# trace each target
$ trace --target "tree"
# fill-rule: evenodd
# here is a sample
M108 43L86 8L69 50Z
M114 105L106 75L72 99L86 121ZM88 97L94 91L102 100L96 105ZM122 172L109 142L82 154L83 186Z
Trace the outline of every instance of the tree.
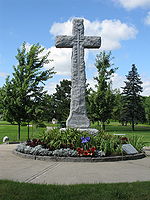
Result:
M122 104L122 97L120 91L121 90L115 89L114 92L115 99L114 102L114 106L112 114L112 119L116 121L116 120L120 121L121 116Z
M4 90L5 96L3 101L4 109L4 113L5 119L11 122L17 122L18 126L18 138L20 141L20 126L22 122L29 122L33 120L37 120L38 115L43 97L45 93L43 85L45 81L52 77L54 73L53 68L43 71L42 70L44 65L49 63L50 61L48 58L49 52L43 56L42 54L44 50L39 44L32 45L28 52L26 48L26 43L23 43L21 49L18 49L18 53L16 57L18 64L17 66L13 66L14 70L11 81L9 76L7 77L6 82L4 86Z
M59 86L57 83L56 88L56 92L53 94L54 116L58 121L64 121L68 118L69 114L70 107L71 95L71 81L67 80L63 79L65 80L60 81L60 82Z
M145 97L144 104L145 109L146 119L149 125L150 123L150 95L149 97Z
M55 102L53 96L54 95L45 94L42 102L42 111L41 116L40 114L42 120L50 122L50 120L51 122L54 117L55 119Z
M3 88L0 88L0 119L4 118L3 117L3 103L2 103L4 95L2 94L4 93Z
M94 78L97 82L96 89L97 90L92 92L90 100L91 104L90 107L91 111L91 117L96 121L101 121L103 130L105 130L105 122L109 119L111 118L112 108L113 110L114 104L114 100L115 98L111 88L111 81L110 79L113 74L117 68L111 68L112 64L111 63L111 59L112 61L113 57L111 57L111 52L105 53L107 52L103 51L96 57L96 61L95 65L98 71L98 76Z
M125 81L125 87L123 87L122 97L122 101L123 105L121 116L122 120L129 122L131 122L132 126L132 130L134 131L134 127L135 125L138 121L143 122L145 121L145 113L143 105L143 99L141 95L140 94L142 91L142 82L140 77L137 71L135 64L133 64L132 67L131 72L130 70L127 76L126 75L127 81Z

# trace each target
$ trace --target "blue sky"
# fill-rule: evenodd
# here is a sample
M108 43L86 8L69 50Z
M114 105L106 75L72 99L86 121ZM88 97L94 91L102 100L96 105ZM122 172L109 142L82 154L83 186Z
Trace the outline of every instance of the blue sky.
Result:
M113 61L118 68L113 79L113 88L120 88L123 84L125 77L130 69L132 64L136 64L139 73L142 79L144 88L143 95L150 96L150 36L150 0L71 0L0 0L0 87L4 84L7 74L11 75L13 71L12 65L16 65L16 61L15 57L17 53L17 48L20 48L23 41L27 42L27 48L29 48L32 44L39 43L46 48L45 52L51 50L51 57L54 61L48 66L44 66L47 68L54 66L55 70L57 73L53 78L47 82L45 87L50 93L54 92L55 85L64 78L70 78L70 69L71 49L55 49L55 36L63 34L71 35L72 25L71 20L75 17L84 18L85 34L88 35L97 35L102 37L102 47L98 50L86 50L85 56L87 80L92 86L95 84L92 77L96 75L96 70L94 64L96 55L102 50L111 50L114 57L115 57Z

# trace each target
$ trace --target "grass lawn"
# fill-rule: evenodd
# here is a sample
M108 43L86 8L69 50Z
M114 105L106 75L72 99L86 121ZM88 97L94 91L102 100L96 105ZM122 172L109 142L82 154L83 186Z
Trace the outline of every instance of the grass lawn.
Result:
M131 126L123 126L117 122L111 122L110 124L106 125L106 132L110 133L111 134L125 134L128 136L133 135L142 136L145 143L145 146L150 146L150 125L140 124L136 126L135 127L135 131L132 131ZM0 143L2 143L2 141L3 137L7 135L10 139L10 141L17 141L17 134L18 126L16 125L12 125L9 123L5 121L0 121ZM42 128L37 128L35 126L31 127L30 128L30 139L38 137L40 133L41 133L46 129ZM21 141L26 141L27 139L27 126L21 126ZM94 128L98 128L98 126L97 125L93 125ZM47 124L45 125L50 126L52 125L47 123Z
M18 126L16 125L12 125L9 123L4 121L0 121L0 143L2 143L2 140L4 136L8 136L11 142L14 141L18 141L17 137L18 135ZM30 138L34 138L38 137L40 133L46 129L44 128L37 128L34 126L32 127L30 127ZM21 126L21 137L20 141L26 141L27 139L27 126Z
M120 123L116 122L111 122L111 123L106 125L106 132L110 133L111 134L126 134L126 136L136 135L141 137L142 136L145 143L145 146L150 146L150 125L144 124L139 124L135 126L135 131L132 131L131 125L126 126L122 126ZM97 128L100 126L95 125L93 127Z
M11 181L0 180L0 200L55 200L108 200L150 200L150 182L144 182L124 183L102 184L90 184L68 185L44 185L24 183L20 183Z

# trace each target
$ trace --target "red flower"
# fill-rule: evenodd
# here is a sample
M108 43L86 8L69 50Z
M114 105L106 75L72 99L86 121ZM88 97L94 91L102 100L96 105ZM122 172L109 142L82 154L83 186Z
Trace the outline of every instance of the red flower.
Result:
M96 147L93 147L91 148L90 149L93 154L96 150Z
M83 148L78 147L77 150L78 154L81 156L83 153L84 152Z
M77 150L79 156L93 156L95 152L96 148L94 147L90 148L86 150L85 150L82 148L79 147L75 150Z
M123 144L128 142L128 138L126 137L121 137L120 139Z
M83 153L84 156L88 156L89 154L87 150L86 149Z

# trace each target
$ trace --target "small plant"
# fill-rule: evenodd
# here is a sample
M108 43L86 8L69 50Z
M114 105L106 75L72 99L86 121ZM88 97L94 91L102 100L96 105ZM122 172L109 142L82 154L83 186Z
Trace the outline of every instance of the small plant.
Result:
M129 141L130 140L126 137L121 137L120 136L121 144L127 144Z
M139 137L135 135L131 136L129 138L129 143L133 146L134 146L135 149L140 152L142 151L142 149L144 146L145 145L143 141L143 137Z
M41 123L36 124L36 127L39 128L46 128L46 125L45 124L41 122Z
M35 138L31 140L28 140L26 144L26 145L32 147L34 147L38 145L43 145L44 147L44 142L43 142L39 139L35 139Z
M96 148L94 147L87 149L85 149L78 147L77 150L79 156L95 156L96 154Z
M26 143L22 143L24 144L20 144L16 147L16 151L27 154L36 155L47 156L51 156L53 152L48 149L43 148L41 145L38 145L34 147L28 146L27 147Z
M118 137L105 133L101 133L99 134L95 137L96 141L96 146L98 150L105 152L106 157L107 156L112 155L121 155L122 153L121 146L122 148L121 141Z
M53 155L55 156L62 157L76 157L78 155L76 150L73 150L69 148L65 148L67 149L57 149L53 151Z
M133 136L128 138L126 137L111 135L107 133L100 131L95 135L90 135L89 133L85 132L81 132L76 129L71 129L61 130L57 128L50 130L44 132L40 137L40 139L34 139L30 141L26 141L28 142L26 144L22 144L17 147L17 151L28 154L46 156L50 155L53 156L65 156L63 157L72 156L88 156L92 157L101 156L112 156L121 155L123 154L122 147L123 144L132 144L139 152L143 150L142 149L144 145L143 138L141 137Z

